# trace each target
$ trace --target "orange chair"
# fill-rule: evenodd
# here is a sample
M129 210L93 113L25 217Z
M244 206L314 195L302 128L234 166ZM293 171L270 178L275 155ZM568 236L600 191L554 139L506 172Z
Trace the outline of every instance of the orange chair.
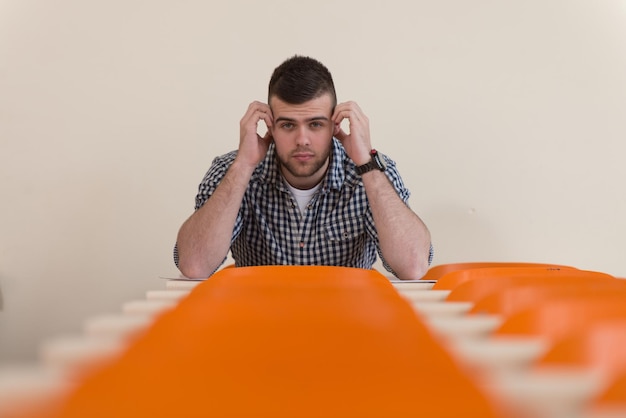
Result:
M609 274L579 270L548 270L542 273L540 269L532 269L532 271L515 271L514 273L501 276L492 274L488 272L484 275L467 281L455 287L447 297L446 301L469 301L476 302L490 295L514 286L519 286L524 285L541 287L544 286L584 285L594 283L607 283L611 284L620 282Z
M611 382L607 387L593 402L591 409L593 411L598 411L598 416L607 417L621 417L626 416L626 373L622 373ZM592 413L588 416L596 416ZM604 414L602 413L608 411L608 413Z
M493 267L491 268L479 268L455 271L442 276L433 286L432 290L452 290L458 286L468 281L478 278L487 278L496 279L507 277L525 277L540 276L542 277L563 275L566 271L572 273L581 271L571 267Z
M567 266L556 264L537 263L525 262L463 262L459 263L451 263L434 266L430 268L422 279L425 280L438 280L445 275L453 272L481 268L494 268L517 267L529 267L562 268Z
M41 416L58 418L141 417L162 418L181 417L401 417L412 416L447 417L469 415L493 418L498 413L492 403L421 322L409 304L393 288L386 278L375 271L329 267L274 267L227 268L197 286L177 307L166 313L115 362L88 377L65 401L60 409Z
M614 415L601 415L601 411L596 415L586 410L593 400L599 396L617 377L626 372L626 357L623 352L626 341L626 318L619 319L600 319L594 324L575 331L569 336L556 342L547 353L537 360L526 371L504 374L492 384L503 394L499 396L512 402L513 409L528 412L523 416L536 417L626 417L626 397L622 397L623 409Z
M594 370L609 378L613 377L626 372L626 355L624 349L626 345L626 318L602 320L590 327L579 331L555 343L545 355L538 360L535 366L540 367L548 365L575 365Z
M542 337L553 343L590 327L603 321L626 318L626 296L624 292L618 292L613 294L589 295L584 299L577 297L569 298L563 297L552 300L547 300L536 306L516 313L506 318L499 328L494 331L494 335L498 336L505 335L533 335Z
M562 298L579 298L584 299L590 295L609 294L626 290L626 281L618 280L598 280L592 279L581 283L578 279L568 283L561 283L551 280L538 284L531 280L524 283L493 292L475 302L474 306L470 309L469 314L496 314L507 317L515 313L541 304L548 300Z

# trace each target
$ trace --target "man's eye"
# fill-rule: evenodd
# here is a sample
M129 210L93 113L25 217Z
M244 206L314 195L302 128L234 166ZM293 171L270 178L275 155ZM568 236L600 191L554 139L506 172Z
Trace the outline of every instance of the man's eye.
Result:
M289 129L293 128L293 124L291 123L284 123L280 126L284 129Z
M309 125L313 128L319 128L323 126L321 122L313 122Z

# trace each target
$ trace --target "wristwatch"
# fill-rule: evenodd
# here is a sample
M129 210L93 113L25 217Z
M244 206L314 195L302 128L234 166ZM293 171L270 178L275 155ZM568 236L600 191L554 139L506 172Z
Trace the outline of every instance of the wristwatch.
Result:
M375 169L382 171L386 170L386 165L383 156L378 152L374 149L370 150L371 160L367 163L356 167L356 172L360 175Z

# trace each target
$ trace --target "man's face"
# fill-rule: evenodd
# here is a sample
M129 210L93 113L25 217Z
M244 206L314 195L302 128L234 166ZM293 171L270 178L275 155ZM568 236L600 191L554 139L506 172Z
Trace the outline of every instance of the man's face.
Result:
M331 119L332 115L332 100L330 94L325 94L317 98L298 105L289 104L274 96L269 99L273 117L272 135L275 143L277 157L281 166L281 171L286 180L293 186L300 189L310 189L320 182L324 175L328 166L330 153L332 146L332 137L335 131L335 126Z

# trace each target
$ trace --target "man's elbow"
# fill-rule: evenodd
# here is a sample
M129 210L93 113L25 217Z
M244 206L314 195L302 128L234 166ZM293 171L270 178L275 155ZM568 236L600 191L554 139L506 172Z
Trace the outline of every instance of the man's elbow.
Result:
M413 259L415 262L413 266L412 276L416 279L420 279L424 277L428 271L432 262L433 256L434 251L433 250L432 242L428 241L427 247L421 250Z
M210 276L212 272L207 269L206 266L201 265L200 263L194 262L183 257L180 257L177 264L179 270L185 278L200 279L204 279Z
M184 277L191 279L204 279L209 277L211 273L208 273L204 270L197 268L192 267L188 268L183 267L179 267L179 269Z
M416 279L420 279L425 276L429 268L428 262L427 261L423 261L416 264L413 274L415 278Z
M410 261L403 263L404 264L402 269L394 270L397 272L399 280L417 280L422 278L427 272L430 266L430 260L429 253L427 253L426 256L419 254L409 258Z
M416 280L421 279L425 275L428 270L428 263L416 262L410 265L398 278L401 280Z

